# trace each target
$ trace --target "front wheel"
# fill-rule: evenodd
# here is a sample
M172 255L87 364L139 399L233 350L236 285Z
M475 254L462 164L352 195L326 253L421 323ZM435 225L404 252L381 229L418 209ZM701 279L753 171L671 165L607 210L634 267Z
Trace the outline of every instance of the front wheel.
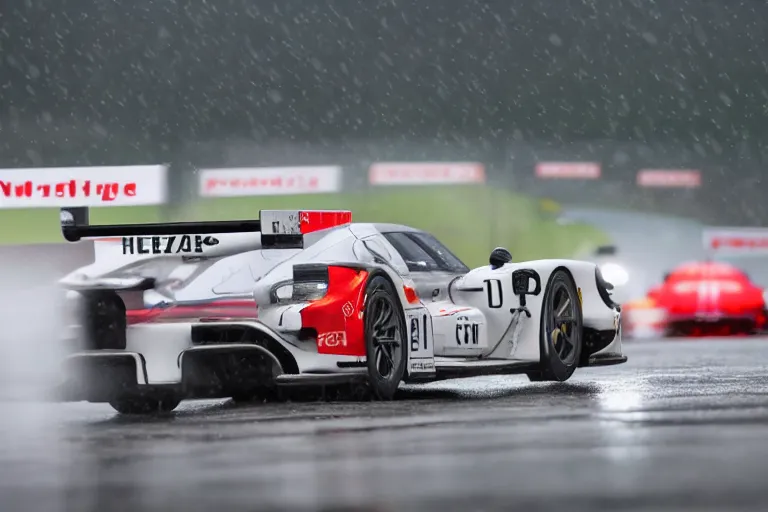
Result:
M142 415L165 414L172 412L180 403L181 399L170 397L148 397L143 396L139 397L122 397L108 402L118 413L126 415Z
M405 341L407 333L403 310L395 289L391 282L383 276L375 275L368 282L366 288L366 299L364 307L364 329L365 335L369 386L374 398L381 400L392 400L405 373L407 358Z
M541 360L539 370L527 374L531 381L566 381L571 377L581 359L583 335L583 323L581 305L577 288L571 275L565 269L558 269L552 274L546 287L541 310L540 341Z

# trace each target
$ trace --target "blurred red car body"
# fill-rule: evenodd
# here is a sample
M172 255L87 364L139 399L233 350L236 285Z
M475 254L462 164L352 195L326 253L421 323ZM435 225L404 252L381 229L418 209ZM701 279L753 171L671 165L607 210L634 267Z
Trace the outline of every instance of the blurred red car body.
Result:
M766 326L766 306L763 289L755 285L744 272L729 264L710 261L682 264L666 276L664 282L650 290L645 298L625 305L623 309L626 320L625 333L631 337L636 332L650 332L666 336L713 336L744 335L762 332Z

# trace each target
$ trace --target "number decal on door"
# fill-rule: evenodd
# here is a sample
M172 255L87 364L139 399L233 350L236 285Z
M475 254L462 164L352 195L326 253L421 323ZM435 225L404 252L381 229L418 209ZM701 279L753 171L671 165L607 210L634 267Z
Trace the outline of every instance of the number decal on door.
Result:
M429 336L428 323L429 321L428 314L423 314L419 316L414 316L410 318L410 342L411 352L428 351L429 349Z
M456 326L456 342L458 346L479 345L479 324L475 322L471 322L464 318L460 318Z
M503 307L503 290L501 281L497 279L486 279L484 282L484 286L487 294L488 302L488 308L497 309Z

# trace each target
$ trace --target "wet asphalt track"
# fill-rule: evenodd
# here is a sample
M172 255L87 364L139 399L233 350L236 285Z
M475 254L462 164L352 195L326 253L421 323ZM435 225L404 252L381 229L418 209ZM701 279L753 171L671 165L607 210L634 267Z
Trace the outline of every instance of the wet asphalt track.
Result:
M234 406L229 402L188 402L172 415L147 421L119 417L104 405L43 403L31 393L6 393L0 411L0 511L91 512L201 510L417 510L588 510L768 510L768 339L739 340L629 342L624 346L631 361L625 365L580 371L568 384L531 384L523 377L488 378L446 382L403 391L401 398L391 403L323 403ZM4 266L0 270L4 358L0 382L7 391L14 383L44 381L54 343L50 317L41 314L40 301L51 293L42 285L83 255L46 250L57 259L54 265L0 251ZM22 275L34 266L36 279Z
M5 442L0 448L0 511L243 510L367 510L585 510L768 510L768 339L738 340L639 342L626 347L631 361L624 366L584 370L566 384L529 384L524 377L486 378L433 384L422 390L404 390L400 399L390 403L323 403L234 406L229 402L187 402L172 416L145 421L116 416L107 406L87 404L50 404L26 402L0 404L0 431Z

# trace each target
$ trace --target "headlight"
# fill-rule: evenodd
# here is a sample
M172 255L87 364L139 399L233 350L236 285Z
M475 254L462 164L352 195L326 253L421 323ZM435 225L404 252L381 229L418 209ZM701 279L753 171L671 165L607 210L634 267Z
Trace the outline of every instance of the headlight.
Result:
M604 279L615 286L623 286L628 282L629 278L628 272L620 265L613 263L607 263L600 266L601 273Z

